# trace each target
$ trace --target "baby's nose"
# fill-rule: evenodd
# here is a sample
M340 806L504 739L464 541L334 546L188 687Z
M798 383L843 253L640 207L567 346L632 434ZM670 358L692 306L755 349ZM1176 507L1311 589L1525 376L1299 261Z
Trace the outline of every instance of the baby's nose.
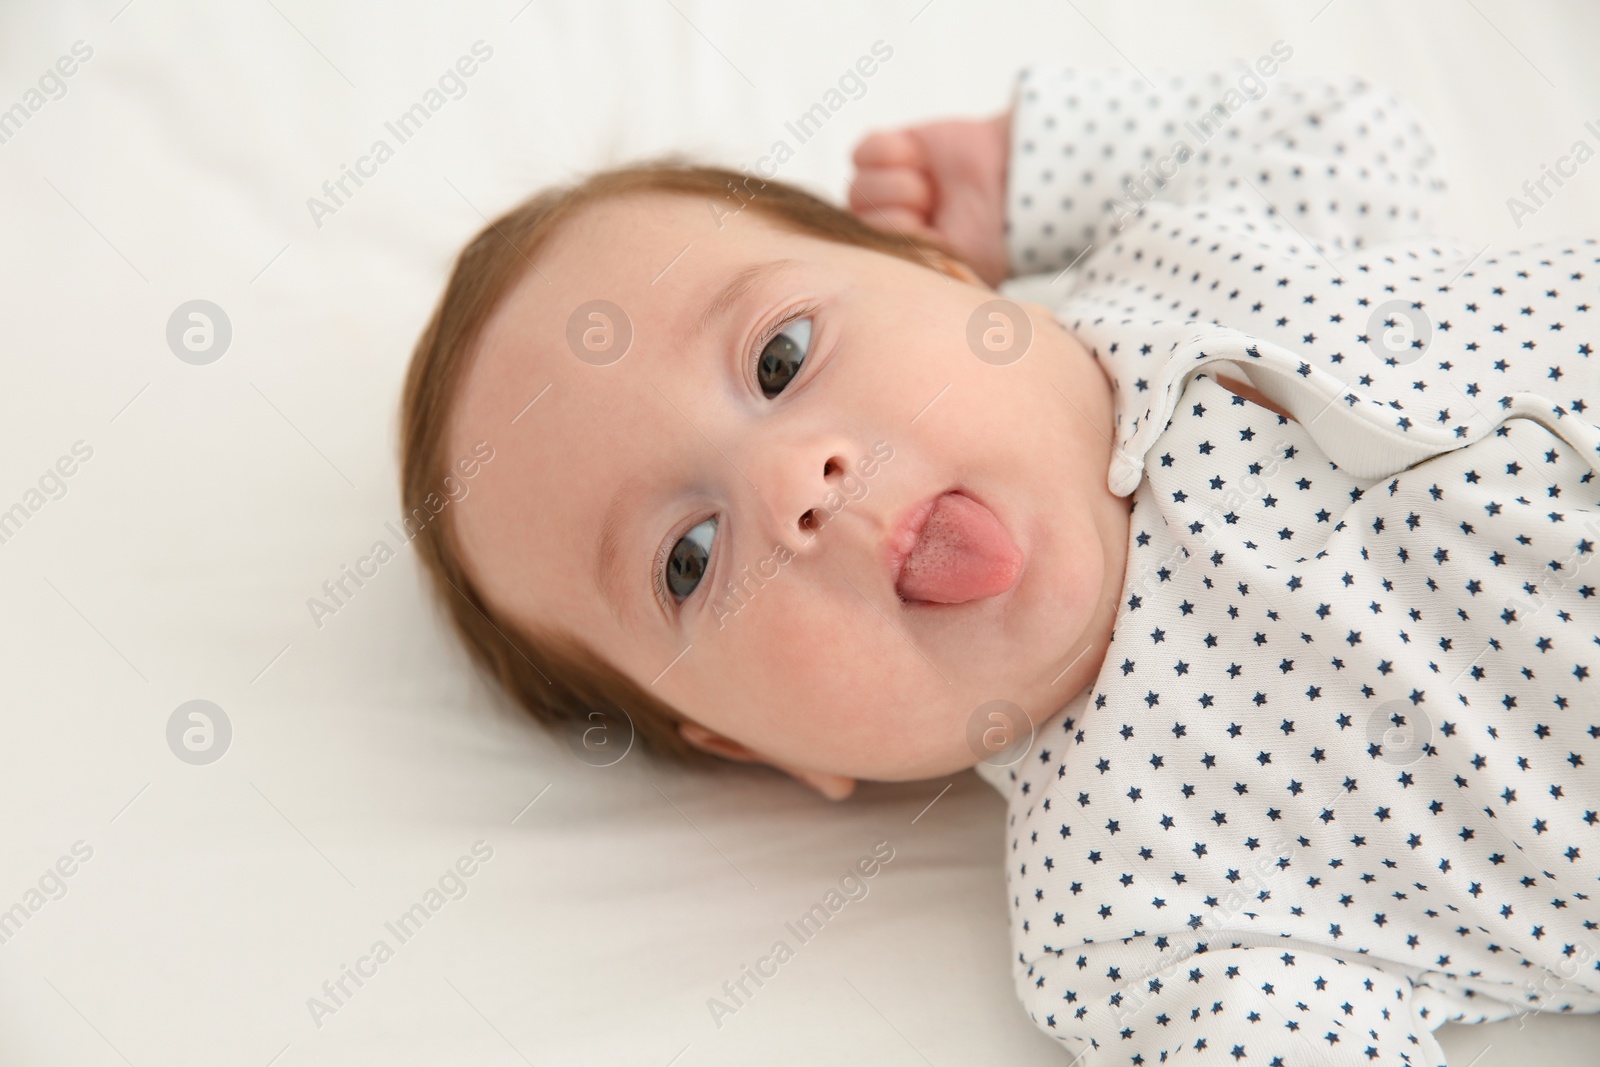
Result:
M755 457L751 476L762 521L770 526L772 535L792 551L799 551L811 543L829 523L845 497L839 485L851 470L848 450L834 440L817 439L807 442L790 441L770 448L763 456Z

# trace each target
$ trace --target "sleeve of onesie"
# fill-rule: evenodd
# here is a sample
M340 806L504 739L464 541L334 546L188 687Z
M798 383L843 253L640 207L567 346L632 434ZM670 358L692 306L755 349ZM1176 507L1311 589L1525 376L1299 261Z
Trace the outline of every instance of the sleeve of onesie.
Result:
M1092 1051L1091 1062L1109 1065L1202 1064L1286 1067L1334 1067L1375 1064L1444 1067L1444 1056L1427 1021L1431 991L1351 955L1337 958L1291 940L1247 946L1201 930L1195 940L1144 937L1080 946L1040 957L1018 981L1019 992L1033 1020L1077 1056Z
M1341 251L1385 239L1429 232L1443 189L1432 147L1411 110L1386 91L1356 78L1340 83L1292 78L1281 69L1287 48L1279 44L1277 59L1267 56L1233 73L1158 78L1154 86L1137 73L1035 65L1022 70L1016 84L1006 198L1006 245L1012 275L1059 271L1113 237L1152 204L1224 205L1251 218L1279 214L1322 250Z

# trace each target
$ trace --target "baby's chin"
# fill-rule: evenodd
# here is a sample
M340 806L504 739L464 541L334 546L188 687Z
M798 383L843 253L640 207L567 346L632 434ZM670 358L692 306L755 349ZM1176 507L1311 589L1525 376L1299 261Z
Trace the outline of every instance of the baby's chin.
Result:
M992 765L996 759L992 755L974 753L963 746L961 750L930 756L912 761L888 759L872 769L875 773L863 773L857 776L865 780L894 783L911 782L950 777L973 768L987 761Z

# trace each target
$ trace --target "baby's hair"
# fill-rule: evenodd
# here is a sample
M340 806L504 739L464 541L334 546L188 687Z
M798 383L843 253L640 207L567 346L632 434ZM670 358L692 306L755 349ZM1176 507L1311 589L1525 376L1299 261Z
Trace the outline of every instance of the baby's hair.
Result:
M562 223L584 207L630 195L673 194L704 199L719 228L733 214L749 209L789 231L884 253L947 272L955 257L933 239L874 229L846 211L786 183L669 157L599 171L573 184L545 189L488 224L460 252L435 310L417 342L405 382L401 408L401 493L405 514L432 515L424 503L451 472L446 452L452 409L486 323ZM676 725L687 717L614 667L602 653L555 625L520 626L493 607L469 575L452 520L454 509L444 508L413 540L434 591L475 662L493 676L515 701L549 729L584 720L593 711L626 713L642 748L689 764L710 765L724 762L685 742Z

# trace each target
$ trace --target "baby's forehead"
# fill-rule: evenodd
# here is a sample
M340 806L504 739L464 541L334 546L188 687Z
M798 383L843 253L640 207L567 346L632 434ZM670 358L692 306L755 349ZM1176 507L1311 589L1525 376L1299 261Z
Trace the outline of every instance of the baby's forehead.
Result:
M731 215L726 205L698 195L651 193L611 198L582 207L558 225L486 323L473 362L494 364L508 346L543 362L577 361L594 364L626 358L628 346L607 350L605 342L630 334L668 342L692 325L701 306L739 274L758 264L780 260L796 265L813 261L835 245L778 225L751 208Z
M563 406L576 402L593 406L592 416L604 423L615 419L594 387L598 380L626 378L643 357L672 358L675 340L684 340L701 306L745 266L783 256L805 255L791 244L808 242L744 211L735 217L713 214L711 201L701 196L653 193L616 197L583 206L559 224L484 324L454 397L449 448L470 447L490 426L506 431L531 420L536 408L522 409L544 390L563 394Z
M534 261L538 268L552 275L550 281L559 284L563 277L580 285L658 286L673 275L701 275L735 263L741 258L783 244L805 243L802 237L776 224L761 210L740 207L725 200L688 193L647 192L610 197L581 206L560 223Z

